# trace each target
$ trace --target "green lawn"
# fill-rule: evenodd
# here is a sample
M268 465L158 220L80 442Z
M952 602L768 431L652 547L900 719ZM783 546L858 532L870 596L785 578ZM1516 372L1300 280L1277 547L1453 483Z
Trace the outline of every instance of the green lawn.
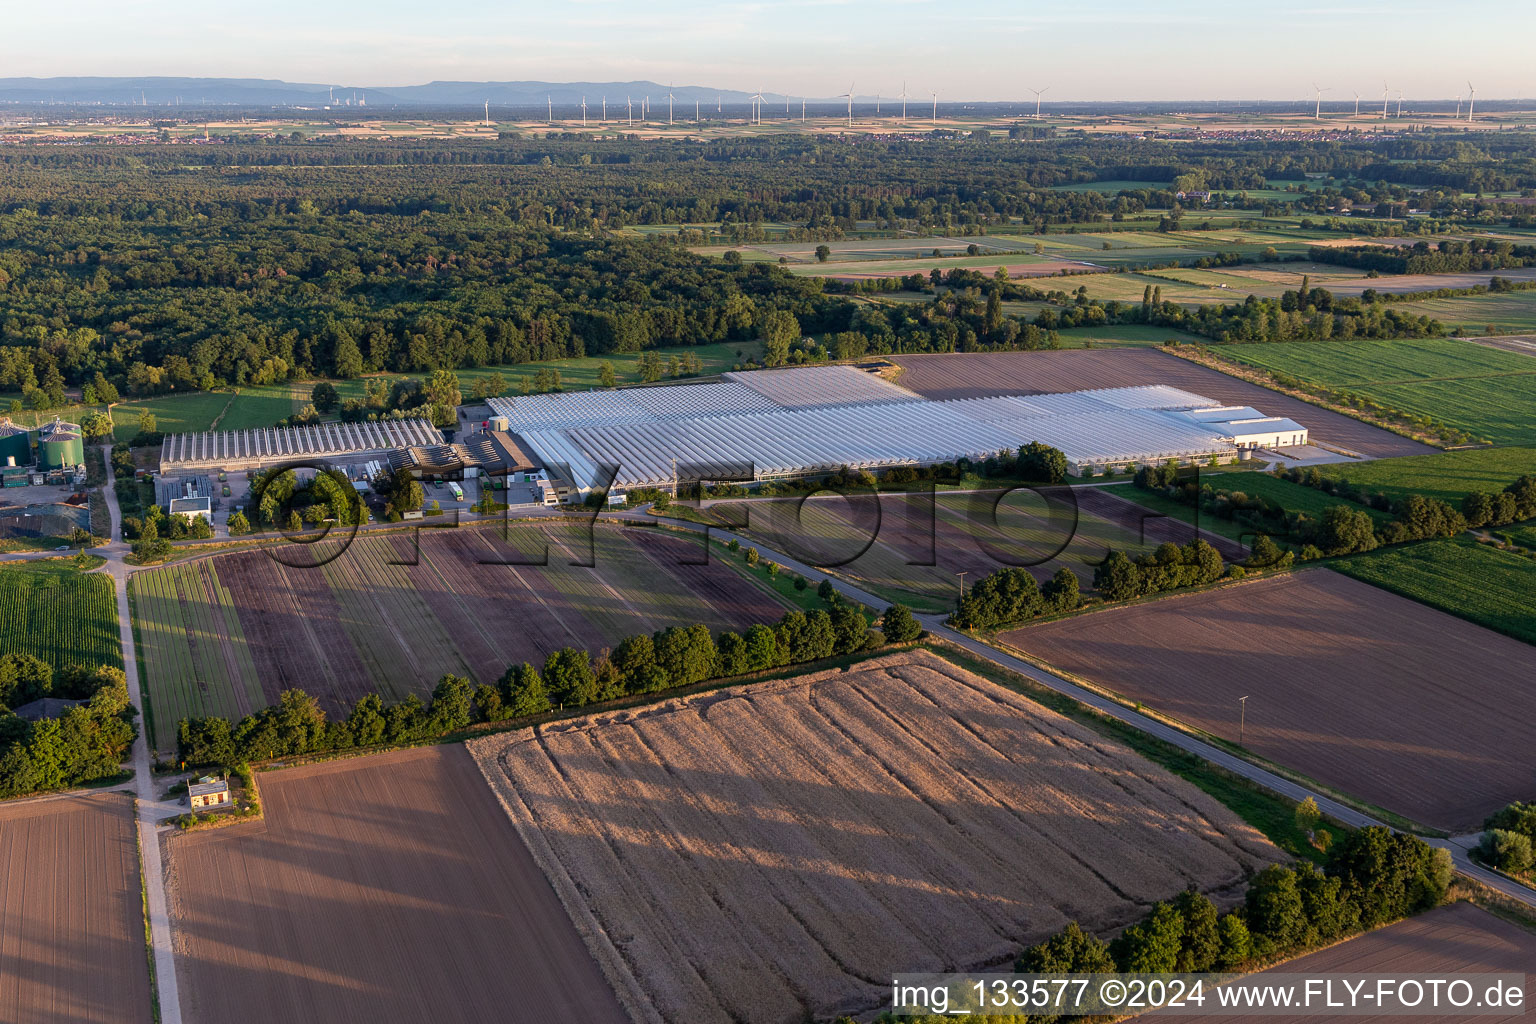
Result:
M196 432L209 430L214 422L236 396L231 392L189 392L121 402L113 407L114 432L117 441L127 441L138 433L140 413L147 411L156 416L156 429L166 433Z
M1431 541L1386 549L1332 563L1337 571L1530 643L1536 643L1536 560L1496 549L1467 538Z
M1536 444L1496 448L1478 449L1351 463L1344 463L1319 467L1323 475L1374 491L1382 491L1395 500L1415 493L1457 504L1470 491L1499 492L1523 475L1536 474Z
M1385 405L1415 415L1432 417L1494 443L1536 442L1536 358L1460 340L1443 338L1384 341L1247 344L1224 346L1222 352L1246 364L1282 372L1311 382L1361 393Z
M77 570L73 558L11 563L0 565L0 653L29 653L46 661L57 670L73 664L92 666L105 664L121 667L122 660L115 593L110 576ZM100 559L88 558L87 565L100 565Z

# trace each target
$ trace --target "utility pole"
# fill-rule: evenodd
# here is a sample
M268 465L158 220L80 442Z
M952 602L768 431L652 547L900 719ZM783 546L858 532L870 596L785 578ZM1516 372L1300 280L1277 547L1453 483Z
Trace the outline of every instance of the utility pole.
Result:
M1240 746L1245 745L1245 727L1246 701L1250 698L1246 695L1239 698L1240 706Z
M963 601L965 595L964 586L964 578L968 571L963 571L956 573L956 574L959 579L960 596Z

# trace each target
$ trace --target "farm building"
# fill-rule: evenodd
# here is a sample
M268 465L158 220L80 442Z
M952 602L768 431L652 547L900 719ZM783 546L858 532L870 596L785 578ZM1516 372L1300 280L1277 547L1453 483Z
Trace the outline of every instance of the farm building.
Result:
M388 463L391 470L407 469L417 477L427 476L447 479L479 476L508 477L535 470L538 465L511 434L500 430L488 430L474 433L461 442L428 446L414 446L398 449L389 454Z
M386 458L393 449L444 444L444 435L425 419L404 419L359 423L332 422L286 427L170 435L163 440L160 466L163 473L216 469L248 470L307 460L334 462Z
M195 809L227 805L231 802L228 782L205 775L198 782L190 784L188 788L189 806Z
M61 718L69 711L86 702L82 701L48 697L44 697L22 705L14 709L13 713L19 718L29 722L37 722L47 719Z
M213 480L203 473L179 477L159 477L154 482L156 503L162 507L169 507L174 500L186 498L212 498L214 494Z
M557 481L563 498L574 499L605 487L673 489L678 478L768 480L831 473L844 466L870 470L984 459L1036 440L1063 450L1076 474L1156 462L1233 458L1241 448L1306 444L1307 430L1302 425L1163 385L1038 395L929 400L849 366L728 373L720 382L492 400L492 408Z
M168 504L168 515L185 515L191 518L201 518L211 523L211 500L208 496L201 497L187 497L174 499Z

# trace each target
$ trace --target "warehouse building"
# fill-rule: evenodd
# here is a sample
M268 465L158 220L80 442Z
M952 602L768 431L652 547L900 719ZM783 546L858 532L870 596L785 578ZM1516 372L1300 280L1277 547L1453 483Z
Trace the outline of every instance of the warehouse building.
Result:
M163 440L160 465L161 473L178 473L196 470L253 470L286 463L310 460L332 463L386 459L393 450L415 446L429 447L446 443L442 433L426 419L401 419L359 423L330 422L289 427L169 435Z
M1236 458L1244 448L1306 444L1308 431L1302 425L1163 385L1019 396L930 401L853 367L840 366L730 373L717 383L491 400L498 424L505 424L552 476L561 498L574 501L602 488L611 476L613 490L651 487L671 491L679 478L770 480L832 473L844 466L872 470L984 459L1037 440L1063 450L1074 473L1082 475L1146 464Z

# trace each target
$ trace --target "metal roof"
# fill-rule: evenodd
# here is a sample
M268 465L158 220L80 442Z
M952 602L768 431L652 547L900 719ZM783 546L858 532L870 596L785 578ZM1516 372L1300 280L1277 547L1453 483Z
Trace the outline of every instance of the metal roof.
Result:
M168 435L162 443L161 467L163 471L190 466L214 466L227 462L293 459L386 450L399 447L440 445L444 443L443 435L426 419L389 419L362 423L328 422L289 427Z
M922 397L868 372L846 365L808 366L729 372L722 375L722 379L743 384L765 396L780 408L806 408L913 401L923 401Z

